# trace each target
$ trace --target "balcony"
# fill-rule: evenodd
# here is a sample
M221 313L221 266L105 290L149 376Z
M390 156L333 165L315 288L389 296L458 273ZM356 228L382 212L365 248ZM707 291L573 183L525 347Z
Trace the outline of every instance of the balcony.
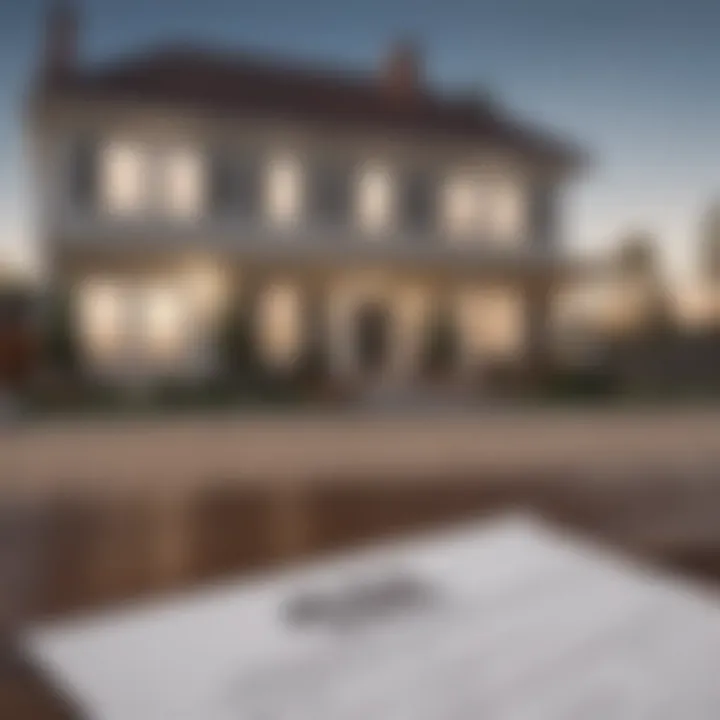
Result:
M82 250L105 249L109 252L169 252L202 250L229 257L285 260L313 263L357 261L371 261L429 266L485 267L489 269L542 267L556 264L559 258L533 242L530 236L507 239L487 235L457 236L435 230L422 233L400 229L381 232L365 232L359 227L305 221L281 226L261 218L221 218L208 216L196 219L177 219L155 216L116 217L106 214L63 212L51 232L51 240L57 247Z

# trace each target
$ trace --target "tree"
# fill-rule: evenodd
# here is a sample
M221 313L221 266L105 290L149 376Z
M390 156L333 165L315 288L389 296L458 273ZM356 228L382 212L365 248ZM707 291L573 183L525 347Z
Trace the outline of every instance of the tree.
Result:
M700 250L700 273L707 283L711 307L711 314L714 325L720 326L720 201L716 201L708 210L701 225Z
M32 318L34 299L29 292L13 287L4 287L0 280L0 396L6 387L19 388L28 382L37 364L38 339Z
M234 297L229 300L218 327L217 350L220 370L227 379L248 380L255 376L258 368L258 362L252 321L254 305L253 299L247 292L244 297Z
M701 224L700 233L700 273L714 285L720 285L720 201L716 201L708 210Z
M44 342L43 346L45 359L51 369L67 377L76 375L79 370L80 355L76 324L73 319L73 297L71 291L62 289L56 291L50 298L48 303L45 326Z
M672 326L672 314L657 255L657 245L655 239L650 233L643 231L635 231L625 236L621 241L616 258L616 272L619 284L624 290L622 297L625 309L629 311L637 324L635 328L652 332Z
M643 231L635 231L625 236L621 241L616 260L616 267L618 275L622 278L637 282L656 281L658 274L658 264L656 254L656 244L652 235Z

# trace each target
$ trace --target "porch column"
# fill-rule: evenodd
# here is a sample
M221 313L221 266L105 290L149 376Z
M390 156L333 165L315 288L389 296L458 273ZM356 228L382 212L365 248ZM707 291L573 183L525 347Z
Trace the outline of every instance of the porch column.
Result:
M412 378L419 370L427 322L427 298L421 290L416 288L407 288L399 291L393 299L390 360L390 370L393 377L406 380Z
M458 345L457 374L461 377L469 379L476 375L483 358L482 316L483 304L482 290L478 288L460 290L452 306L457 329Z
M347 288L340 285L334 285L329 288L327 299L329 305L327 316L328 344L328 356L330 373L336 377L347 378L351 377L357 372L356 352L353 328L353 313L356 306L356 299L353 293Z
M525 364L532 383L539 381L547 369L550 359L550 313L553 295L556 289L551 282L538 280L527 284L525 291Z

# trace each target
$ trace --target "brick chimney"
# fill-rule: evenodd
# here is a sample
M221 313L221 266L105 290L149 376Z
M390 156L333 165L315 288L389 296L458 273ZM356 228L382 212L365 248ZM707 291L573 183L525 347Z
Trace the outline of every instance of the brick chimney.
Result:
M383 84L391 94L401 98L414 96L422 90L423 76L423 71L421 54L416 44L408 40L399 40L392 45L385 60L382 70L381 79Z
M43 69L45 76L49 78L56 78L66 76L72 73L76 67L78 54L78 11L75 3L70 0L54 0L48 9L46 19L44 44Z

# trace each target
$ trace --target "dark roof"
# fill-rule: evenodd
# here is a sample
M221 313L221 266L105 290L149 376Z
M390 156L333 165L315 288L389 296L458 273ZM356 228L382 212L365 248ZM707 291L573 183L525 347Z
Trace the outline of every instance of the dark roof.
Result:
M45 84L42 97L157 102L213 112L283 118L351 127L365 127L496 143L540 161L574 167L581 161L581 153L555 137L518 123L481 98L443 96L424 88L414 93L394 93L375 76L352 73L339 74L302 67L290 62L280 63L242 55L229 55L186 47L172 47L90 69L80 69Z

